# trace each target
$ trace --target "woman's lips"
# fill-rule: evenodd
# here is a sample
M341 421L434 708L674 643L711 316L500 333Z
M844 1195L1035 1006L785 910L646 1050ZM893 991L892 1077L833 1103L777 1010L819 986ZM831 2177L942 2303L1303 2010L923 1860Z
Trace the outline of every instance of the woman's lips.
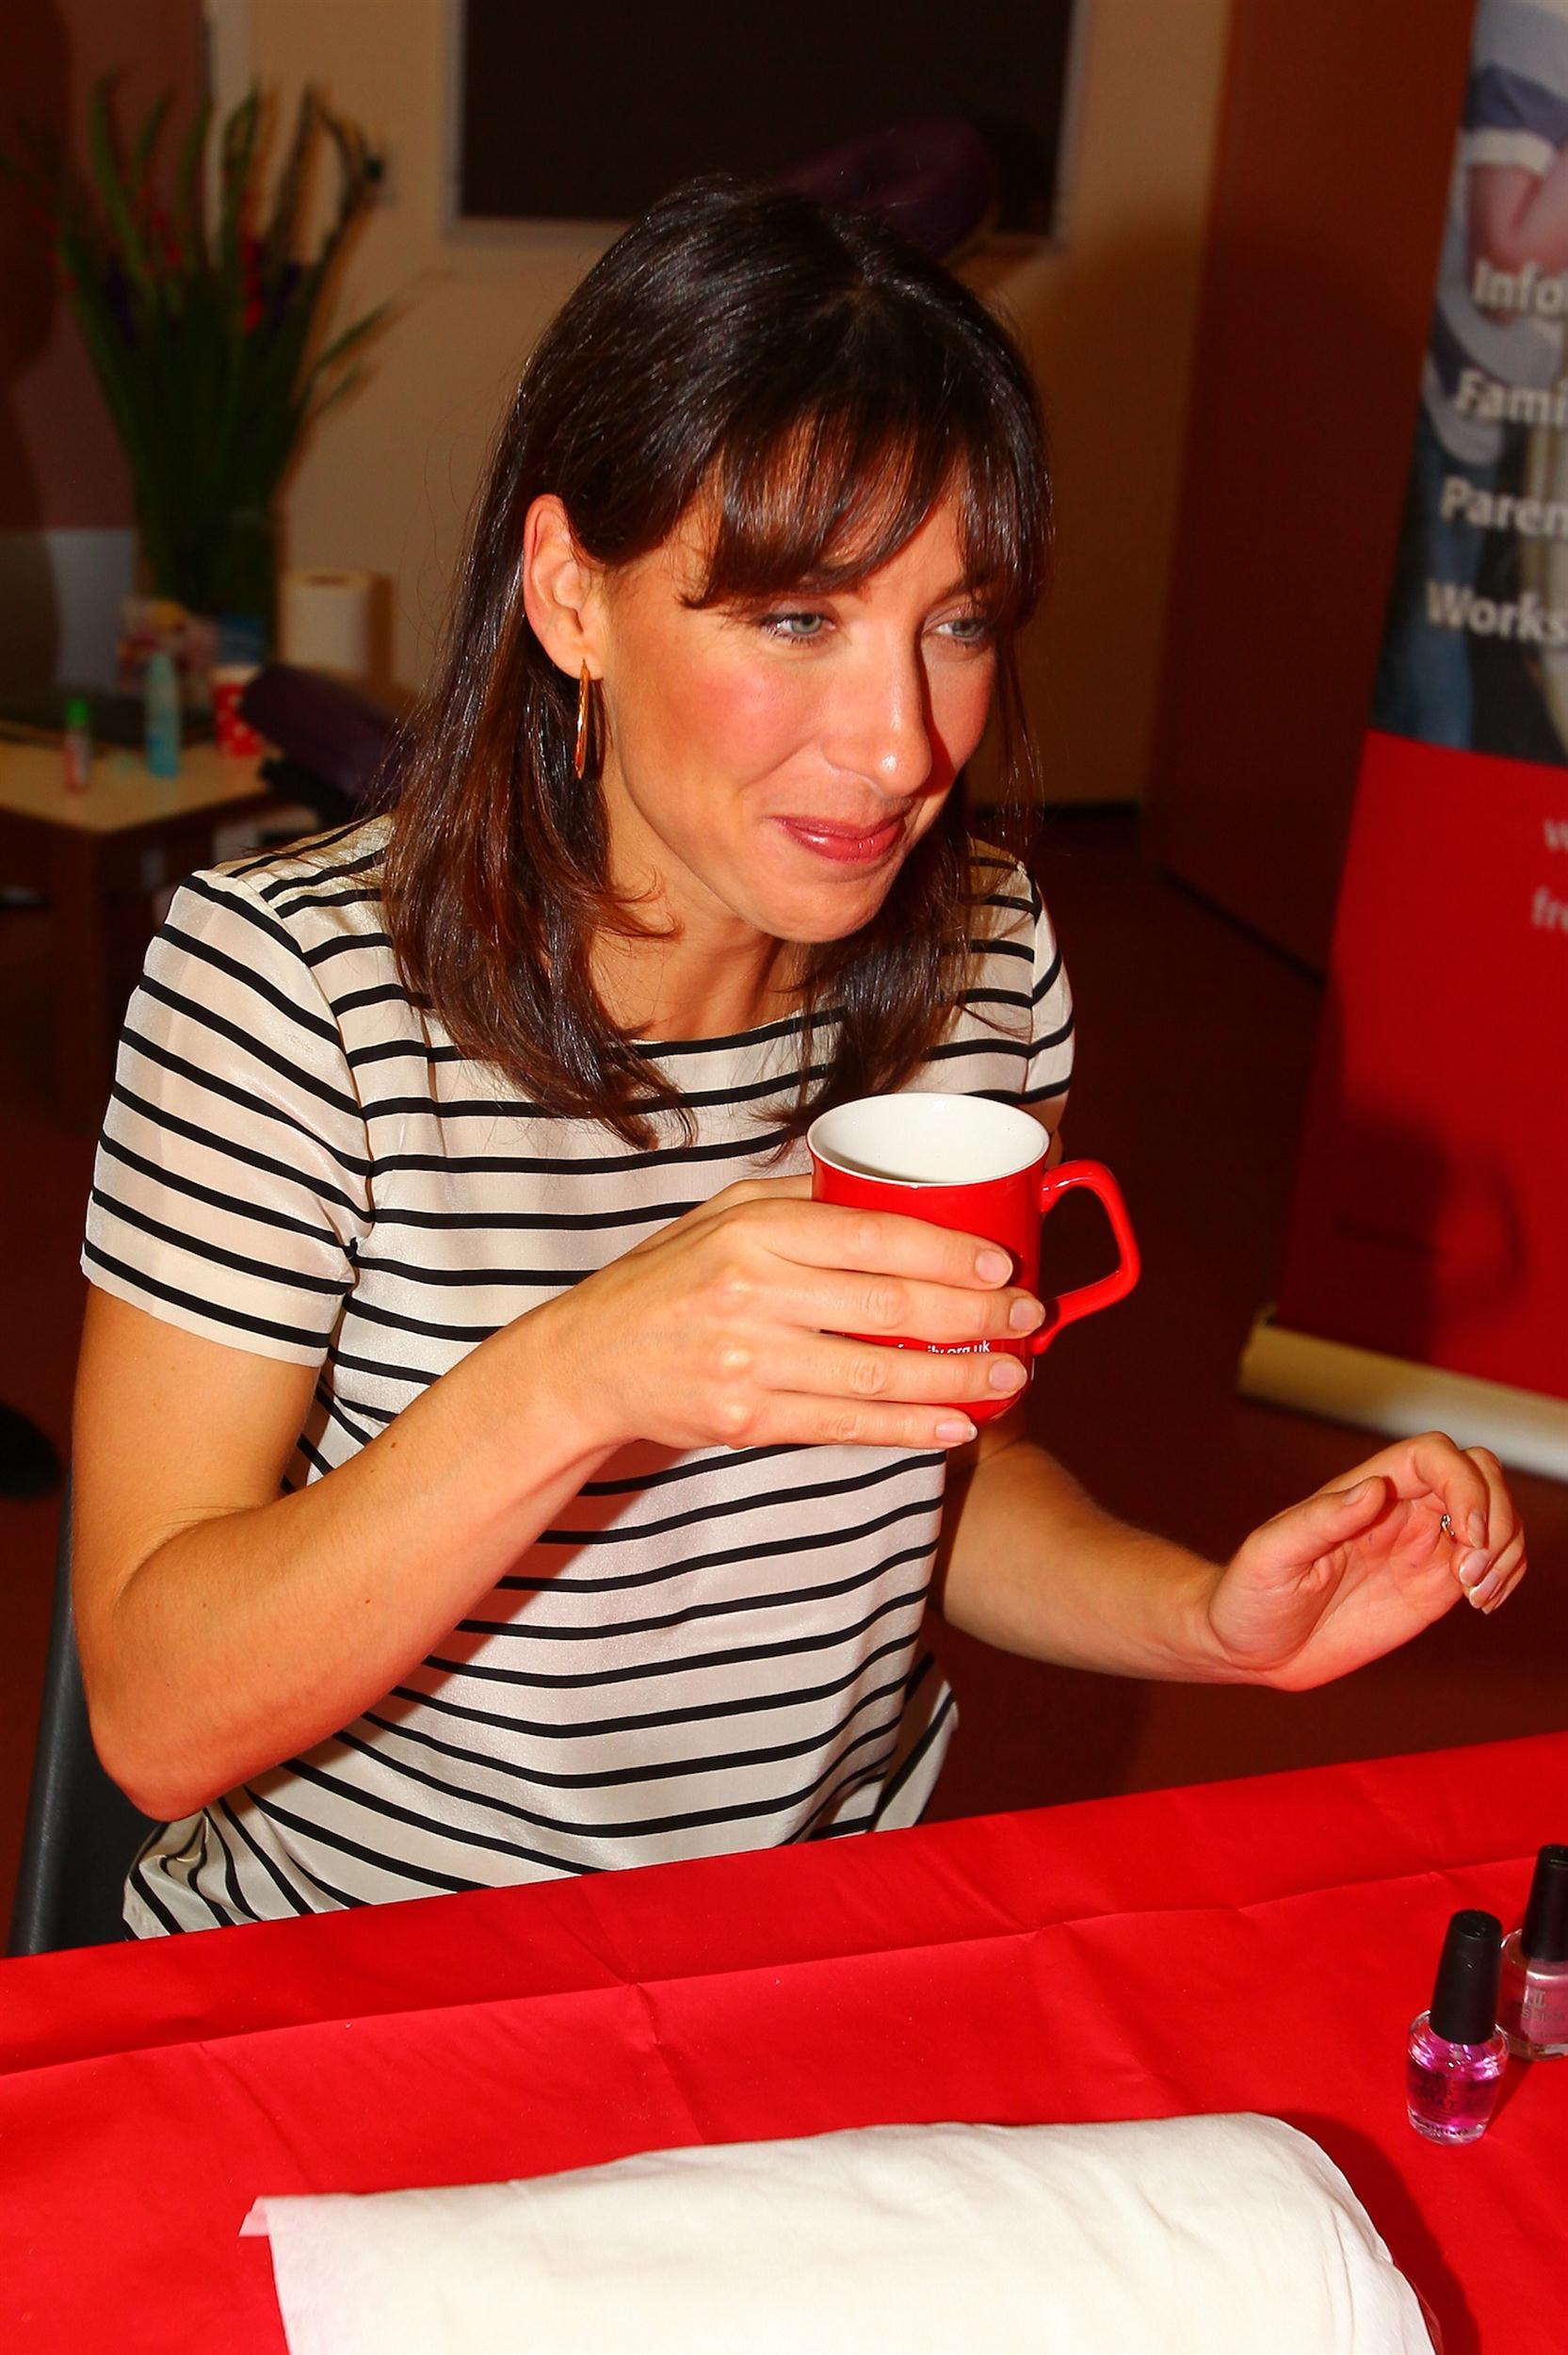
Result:
M777 822L790 838L817 855L837 864L855 865L874 864L888 855L903 833L903 820L896 816L866 834L809 818L782 818Z

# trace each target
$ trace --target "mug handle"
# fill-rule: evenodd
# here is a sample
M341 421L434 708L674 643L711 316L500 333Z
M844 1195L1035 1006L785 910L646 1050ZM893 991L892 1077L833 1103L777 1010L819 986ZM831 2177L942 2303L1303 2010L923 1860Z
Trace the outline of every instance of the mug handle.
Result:
M1043 1297L1046 1321L1025 1343L1029 1356L1038 1356L1066 1325L1126 1297L1137 1284L1140 1271L1140 1252L1118 1183L1108 1168L1093 1161L1064 1162L1042 1174L1039 1189L1039 1209L1043 1216L1073 1187L1086 1187L1098 1197L1108 1218L1120 1252L1118 1266L1107 1275L1052 1299Z

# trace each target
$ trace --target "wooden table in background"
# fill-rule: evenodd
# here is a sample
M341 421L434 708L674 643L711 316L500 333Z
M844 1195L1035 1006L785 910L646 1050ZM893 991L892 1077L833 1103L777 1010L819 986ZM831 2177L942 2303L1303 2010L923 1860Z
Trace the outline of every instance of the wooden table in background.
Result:
M277 804L251 760L222 757L210 743L186 748L178 778L154 779L135 754L104 750L95 757L89 788L79 795L65 791L62 753L57 743L0 743L0 882L39 890L47 897L53 916L50 973L54 1100L58 1117L72 1129L96 1129L107 1098L120 1020L154 926L154 904L158 889L212 861L218 830ZM149 881L150 853L158 853L156 880Z

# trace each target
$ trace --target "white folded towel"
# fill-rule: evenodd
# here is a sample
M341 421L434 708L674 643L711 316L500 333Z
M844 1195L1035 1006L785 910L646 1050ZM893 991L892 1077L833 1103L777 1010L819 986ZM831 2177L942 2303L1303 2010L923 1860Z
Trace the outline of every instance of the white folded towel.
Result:
M268 2234L290 2355L1431 2355L1418 2303L1341 2173L1312 2141L1272 2118L1235 2116L1098 2125L879 2127L804 2139L657 2152L572 2173L503 2184L257 2201L242 2230Z

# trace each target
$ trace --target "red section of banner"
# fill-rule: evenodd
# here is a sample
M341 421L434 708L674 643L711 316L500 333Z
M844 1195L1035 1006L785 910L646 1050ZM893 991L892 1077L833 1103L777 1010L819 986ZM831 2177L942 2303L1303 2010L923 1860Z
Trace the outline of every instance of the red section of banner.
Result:
M1286 1326L1528 1389L1568 1397L1568 769L1430 747L1399 736L1367 736L1332 955L1330 994L1307 1120L1278 1316Z

